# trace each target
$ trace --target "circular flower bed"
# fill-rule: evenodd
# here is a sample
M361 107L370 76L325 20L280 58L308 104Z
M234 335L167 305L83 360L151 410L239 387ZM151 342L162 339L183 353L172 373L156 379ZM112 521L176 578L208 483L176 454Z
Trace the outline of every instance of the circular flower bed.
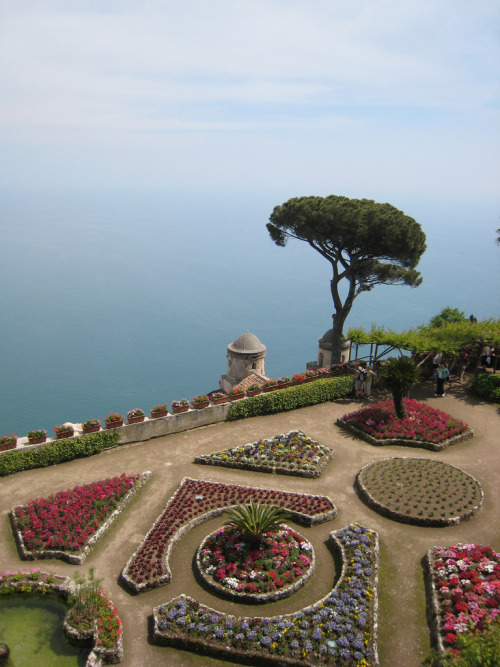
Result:
M424 448L437 451L441 450L452 444L473 436L473 431L463 422L442 411L412 399L404 399L408 417L400 421L395 414L394 405L392 400L381 402L345 415L337 420L338 425L373 444L378 445L392 445L397 444Z
M373 508L386 516L408 523L432 526L441 526L459 523L469 518L478 511L483 502L483 493L481 485L474 477L455 467L443 462L420 458L392 458L368 464L358 474L356 480L361 497Z
M284 524L280 530L264 533L259 544L252 544L235 526L225 526L206 537L198 549L196 561L200 575L209 587L227 596L246 602L265 602L289 596L305 583L313 573L315 560L312 545L298 533Z

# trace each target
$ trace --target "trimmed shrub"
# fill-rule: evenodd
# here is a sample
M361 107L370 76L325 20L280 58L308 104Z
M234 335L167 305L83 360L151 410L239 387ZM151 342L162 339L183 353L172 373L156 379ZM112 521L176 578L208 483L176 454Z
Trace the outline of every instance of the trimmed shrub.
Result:
M470 388L471 392L483 399L491 402L500 403L500 375L492 374L480 374L472 381Z
M12 450L0 456L0 476L5 476L25 470L45 467L79 458L95 455L106 449L116 446L119 438L119 433L102 431L95 433L62 440L56 440L36 449L22 450Z
M228 414L227 420L232 421L244 418L272 414L296 409L347 397L352 394L354 387L354 378L351 374L332 378L320 379L306 384L298 385L268 393L261 394L232 404Z

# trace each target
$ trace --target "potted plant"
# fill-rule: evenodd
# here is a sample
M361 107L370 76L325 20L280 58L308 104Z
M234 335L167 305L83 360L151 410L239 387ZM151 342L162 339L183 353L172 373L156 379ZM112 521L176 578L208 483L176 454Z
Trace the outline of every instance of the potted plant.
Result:
M252 383L247 387L246 392L247 396L251 397L257 395L261 393L261 391L260 387L256 383Z
M229 395L223 392L213 392L211 395L211 399L214 405L224 404L228 402L229 400Z
M239 386L235 386L229 390L229 395L231 400L239 400L243 398L244 398L245 394L243 389Z
M291 381L290 377L286 376L285 376L278 378L278 388L282 389L291 386Z
M293 385L302 384L305 380L305 374L303 373L294 373L292 376L292 383Z
M28 440L30 444L37 444L46 442L47 436L47 431L43 429L39 429L35 430L32 430L27 433Z
M163 417L167 415L168 413L168 405L167 403L165 404L159 404L152 408L151 411L151 416L153 419Z
M114 428L122 426L124 421L124 417L118 413L110 413L105 419L105 424L108 429Z
M0 436L0 451L4 451L6 450L15 448L17 444L17 437L12 432L8 435Z
M197 409L202 409L209 406L210 400L208 396L209 395L195 395L193 401L194 407Z
M54 430L56 434L57 439L62 439L66 438L71 437L74 435L74 430L73 426L72 426L64 424L63 425L54 427Z
M174 414L185 412L189 409L189 403L188 399L184 398L180 400L178 400L172 401L172 409Z
M128 424L132 424L136 423L143 422L145 418L145 414L143 410L138 408L137 408L129 411L128 410L127 416Z
M319 371L310 369L306 371L305 375L306 379L306 382L310 382L315 380L318 379L318 372Z
M100 420L96 419L89 419L82 423L82 429L84 434L86 434L99 431L101 427L101 423Z
M263 389L264 392L270 392L275 390L278 386L277 380L275 379L267 379L264 384Z

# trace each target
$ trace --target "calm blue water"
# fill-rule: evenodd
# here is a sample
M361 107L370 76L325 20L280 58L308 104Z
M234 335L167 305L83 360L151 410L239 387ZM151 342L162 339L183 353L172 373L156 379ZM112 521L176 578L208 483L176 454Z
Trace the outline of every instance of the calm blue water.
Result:
M284 249L273 245L265 226L273 207L293 195L210 195L195 193L161 195L0 195L0 226L3 253L0 264L1 310L0 435L12 431L22 437L29 429L44 428L53 436L53 426L140 407L147 411L154 405L212 390L226 369L226 346L241 334L250 330L267 346L266 373L272 377L304 370L306 362L317 358L317 339L331 326L330 265L304 243L292 242ZM499 316L500 249L494 244L495 230L500 225L499 202L406 200L391 202L419 221L427 235L428 247L419 267L425 279L421 288L379 287L357 299L346 326L370 326L373 322L400 330L426 322L447 304L480 318Z

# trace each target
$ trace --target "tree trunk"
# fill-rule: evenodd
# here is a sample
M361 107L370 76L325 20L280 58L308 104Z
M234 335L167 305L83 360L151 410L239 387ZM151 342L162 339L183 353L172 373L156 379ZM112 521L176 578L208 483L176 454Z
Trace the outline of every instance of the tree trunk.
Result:
M407 416L406 408L403 399L404 397L402 392L393 392L392 394L396 415L399 420L404 420Z
M333 327L332 348L332 352L331 363L333 364L341 362L341 357L343 338L343 326L347 315L342 314L333 314Z

